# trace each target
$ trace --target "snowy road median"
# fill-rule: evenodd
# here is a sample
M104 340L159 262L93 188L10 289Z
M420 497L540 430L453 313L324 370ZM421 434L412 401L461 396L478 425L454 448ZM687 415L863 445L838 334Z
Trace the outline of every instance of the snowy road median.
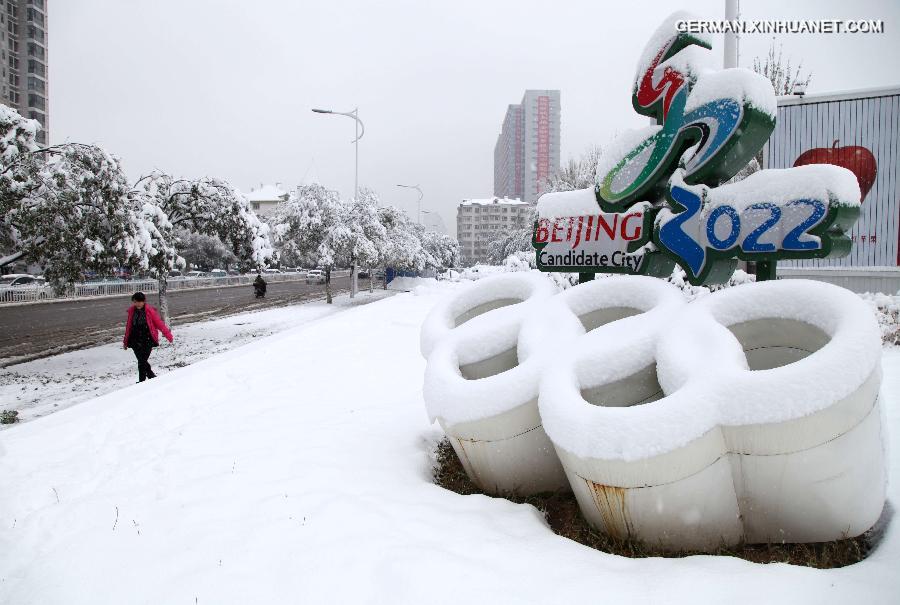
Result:
M899 590L900 534L893 523L876 551L865 561L845 568L822 570L778 564L760 565L729 557L626 559L596 551L555 535L535 508L498 498L456 495L432 484L430 455L442 432L428 423L421 394L425 362L418 351L421 322L435 304L464 283L428 284L374 303L323 316L138 385L131 385L5 432L0 441L0 474L6 487L0 493L0 603L308 603L569 602L602 597L622 602L894 602ZM900 352L885 350L883 391L887 427L900 435ZM900 499L900 460L893 446L889 504Z

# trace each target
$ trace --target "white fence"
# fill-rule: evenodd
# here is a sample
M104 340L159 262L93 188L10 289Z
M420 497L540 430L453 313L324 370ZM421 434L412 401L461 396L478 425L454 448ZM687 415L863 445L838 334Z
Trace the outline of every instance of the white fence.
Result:
M27 287L17 288L13 287L0 291L0 304L18 302L33 302L43 300L53 300L101 296L125 295L140 291L147 293L156 293L158 289L158 282L152 279L123 281L117 280L71 284L64 293L56 294L50 286ZM250 285L255 278L255 274L218 277L178 277L168 278L168 292L192 289ZM305 273L279 273L275 274L263 274L267 283L299 281L305 281L306 277ZM332 272L333 276L347 274L347 272Z

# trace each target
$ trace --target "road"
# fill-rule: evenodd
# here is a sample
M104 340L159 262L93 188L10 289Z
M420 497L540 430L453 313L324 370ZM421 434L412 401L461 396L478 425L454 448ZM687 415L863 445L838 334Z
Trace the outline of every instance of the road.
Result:
M130 293L122 296L0 307L0 367L5 367L15 361L23 361L51 354L107 342L124 330L125 312L130 304ZM195 290L172 291L169 295L169 307L172 325L177 325L216 316L269 307L286 305L325 297L325 284L307 284L302 281L268 283L266 299L255 299L251 285ZM332 277L332 292L349 290L349 276ZM157 296L148 293L148 301L156 306Z

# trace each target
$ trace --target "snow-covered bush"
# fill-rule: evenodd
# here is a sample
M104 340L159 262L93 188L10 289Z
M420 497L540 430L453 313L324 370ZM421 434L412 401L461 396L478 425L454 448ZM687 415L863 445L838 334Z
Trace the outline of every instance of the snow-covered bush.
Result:
M869 305L872 309L878 322L884 344L893 345L893 346L900 345L900 299L896 296L892 296L879 293L866 293L860 295Z

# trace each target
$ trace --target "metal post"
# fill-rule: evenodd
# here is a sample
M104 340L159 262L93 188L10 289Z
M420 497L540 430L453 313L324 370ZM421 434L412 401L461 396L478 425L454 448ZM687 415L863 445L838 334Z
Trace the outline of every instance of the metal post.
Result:
M348 116L354 119L356 123L356 136L353 142L355 145L354 197L355 201L359 196L358 173L358 143L364 134L364 125L358 116L358 107L350 112L336 112L332 110L320 109L315 108L311 110L315 113L332 114ZM358 281L355 261L351 267L351 272L350 297L354 298L358 290Z

